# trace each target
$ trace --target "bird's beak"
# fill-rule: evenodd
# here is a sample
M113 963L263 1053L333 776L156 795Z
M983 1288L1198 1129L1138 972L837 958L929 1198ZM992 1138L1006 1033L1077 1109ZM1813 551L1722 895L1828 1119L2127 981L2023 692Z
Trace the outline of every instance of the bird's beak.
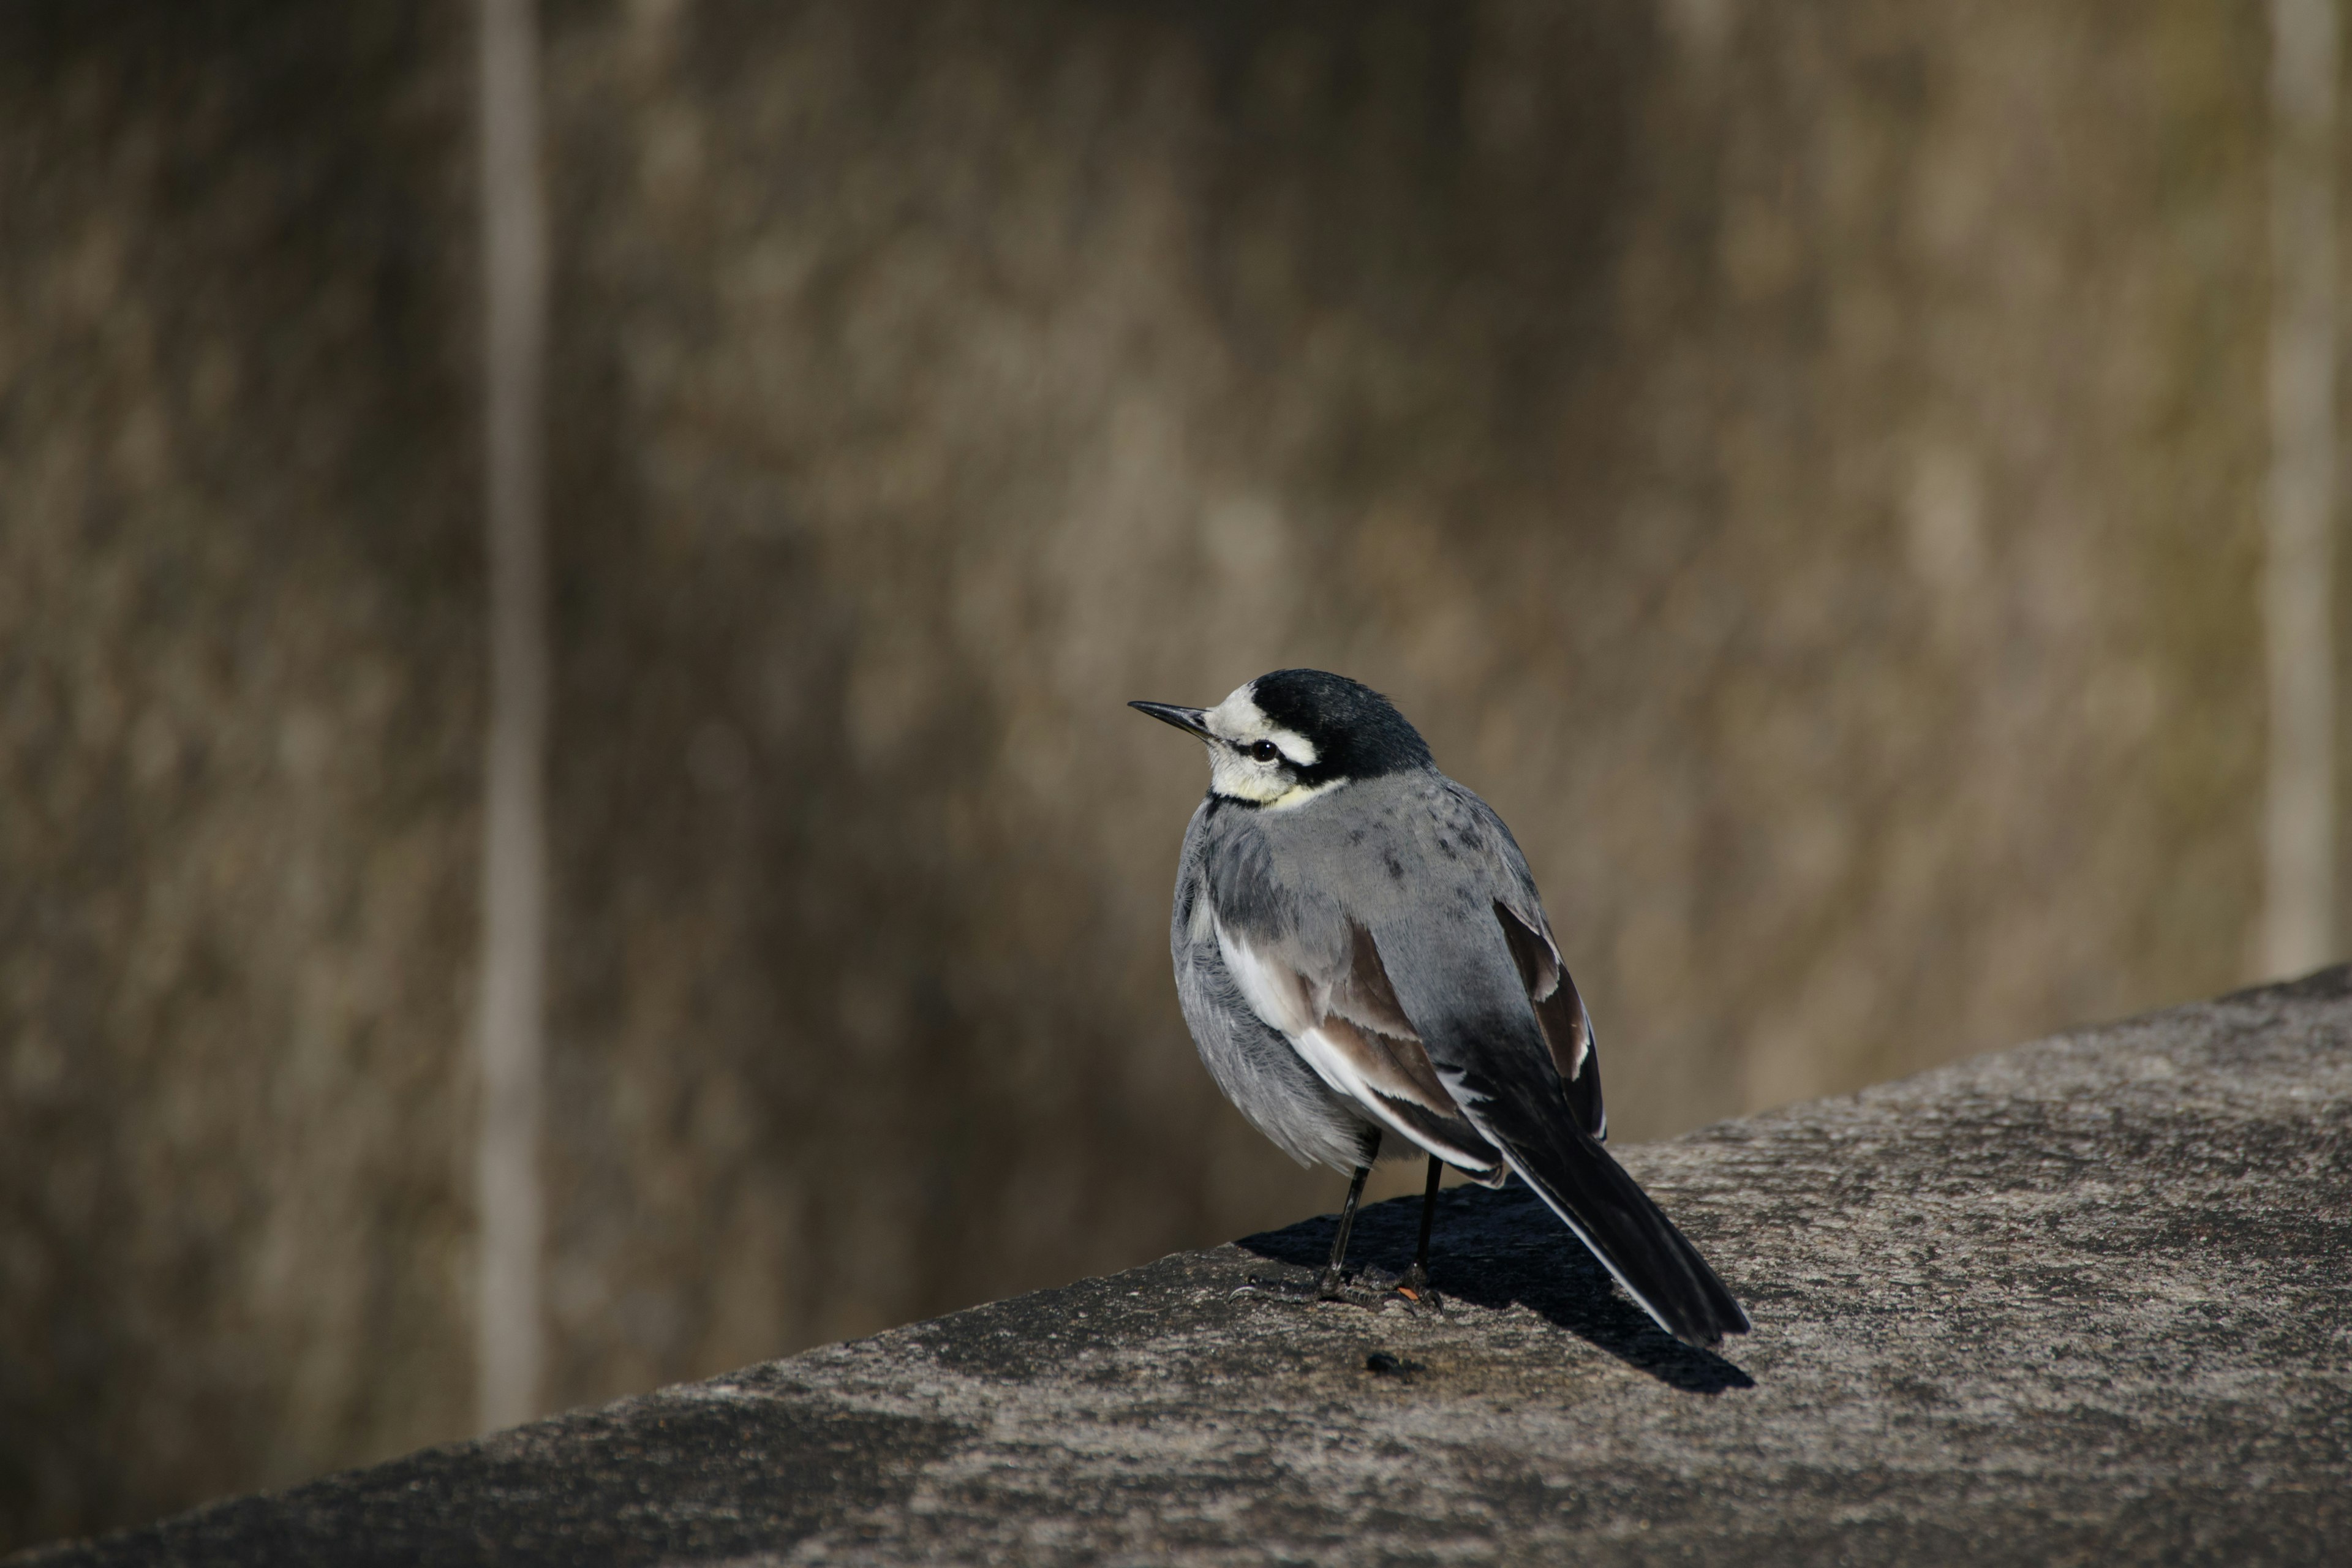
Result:
M1206 741L1212 737L1205 724L1203 709L1147 701L1131 701L1129 706Z

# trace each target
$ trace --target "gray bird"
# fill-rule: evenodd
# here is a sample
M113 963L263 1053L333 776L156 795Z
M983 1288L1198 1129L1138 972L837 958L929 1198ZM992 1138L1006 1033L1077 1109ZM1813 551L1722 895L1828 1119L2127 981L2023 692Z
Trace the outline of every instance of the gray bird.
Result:
M1424 740L1384 697L1358 682L1319 670L1285 669L1256 678L1209 710L1138 700L1130 706L1201 738L1211 755L1211 788L1190 821L1181 856L1170 934L1179 999L1202 1059L1224 1093L1256 1128L1301 1163L1353 1173L1320 1293L1339 1297L1349 1229L1367 1174L1390 1134L1429 1157L1418 1257L1402 1283L1425 1294L1431 1220L1444 1165L1491 1187L1517 1173L1663 1329L1696 1346L1749 1329L1747 1314L1706 1261L1601 1145L1607 1132L1591 1026L1558 949L1525 858L1501 818L1477 795L1437 771Z

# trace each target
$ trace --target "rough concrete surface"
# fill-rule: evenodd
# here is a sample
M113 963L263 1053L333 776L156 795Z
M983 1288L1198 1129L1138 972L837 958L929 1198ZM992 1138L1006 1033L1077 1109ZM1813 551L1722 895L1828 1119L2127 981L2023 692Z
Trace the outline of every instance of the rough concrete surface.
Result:
M1721 1358L1687 1350L1648 1325L1521 1189L1446 1193L1434 1269L1443 1317L1234 1295L1250 1276L1298 1276L1328 1242L1326 1219L625 1401L18 1562L905 1561L1139 1562L2345 1563L2352 1555L2352 974L2344 969L1981 1058L1889 1086L1622 1152L1749 1303L1757 1331ZM1412 1203L1371 1210L1358 1255L1375 1268L1407 1260Z

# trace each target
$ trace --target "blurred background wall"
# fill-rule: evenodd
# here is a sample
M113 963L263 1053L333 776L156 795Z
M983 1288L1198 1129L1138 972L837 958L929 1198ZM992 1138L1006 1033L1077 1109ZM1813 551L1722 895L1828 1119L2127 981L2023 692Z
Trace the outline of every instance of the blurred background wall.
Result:
M1385 689L1521 837L1601 1032L1617 1136L1644 1139L2235 984L2259 968L2264 724L2262 616L2268 32L2260 8L2212 0L1948 7L1923 0L992 4L550 0L541 12L553 281L548 419L553 659L545 1401L566 1405L701 1373L1330 1208L1337 1179L1295 1169L1227 1110L1192 1058L1166 973L1166 899L1203 760L1125 699L1210 701L1265 668L1315 663ZM473 1419L472 1076L486 650L470 5L18 2L0 10L0 1546L103 1527L463 1434Z

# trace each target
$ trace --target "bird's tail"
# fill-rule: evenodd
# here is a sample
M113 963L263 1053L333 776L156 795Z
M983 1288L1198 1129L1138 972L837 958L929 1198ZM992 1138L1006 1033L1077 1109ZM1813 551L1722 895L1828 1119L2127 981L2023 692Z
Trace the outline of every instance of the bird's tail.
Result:
M1523 1140L1503 1137L1499 1145L1511 1168L1533 1188L1658 1324L1687 1343L1704 1348L1718 1344L1725 1334L1748 1332L1750 1322L1738 1302L1697 1251L1622 1167L1583 1128L1563 1125L1545 1129L1549 1135Z

